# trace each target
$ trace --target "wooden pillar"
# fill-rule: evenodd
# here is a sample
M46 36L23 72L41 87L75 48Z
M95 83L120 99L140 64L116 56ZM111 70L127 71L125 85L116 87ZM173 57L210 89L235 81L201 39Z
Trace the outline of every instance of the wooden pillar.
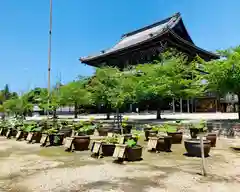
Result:
M189 99L187 99L187 112L190 113L190 106Z
M183 104L182 106L183 102L182 98L180 98L180 111L182 114L183 110Z

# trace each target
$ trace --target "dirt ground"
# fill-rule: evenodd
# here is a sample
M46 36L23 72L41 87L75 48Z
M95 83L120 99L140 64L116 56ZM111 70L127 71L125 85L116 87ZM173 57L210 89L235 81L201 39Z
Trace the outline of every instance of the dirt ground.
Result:
M211 149L210 156L206 160L208 177L204 177L200 175L201 171L201 159L184 156L185 150L183 145L173 145L171 153L151 153L147 152L145 147L143 154L143 160L138 162L127 162L122 165L113 163L113 158L109 158L95 159L90 157L90 151L78 152L71 153L65 152L63 147L54 147L42 148L37 144L28 144L24 141L15 141L14 139L8 140L1 136L0 141L0 192L10 191L15 192L31 192L29 191L40 192L50 191L57 192L111 192L194 192L202 191L211 192L236 192L240 191L240 153L235 152L228 147L239 141L239 139L231 139L221 138L217 140L217 147ZM140 141L146 148L146 142Z

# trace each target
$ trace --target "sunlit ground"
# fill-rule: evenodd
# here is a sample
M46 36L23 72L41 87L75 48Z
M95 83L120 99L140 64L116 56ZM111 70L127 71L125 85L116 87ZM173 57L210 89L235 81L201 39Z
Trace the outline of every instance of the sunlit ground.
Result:
M60 191L64 192L71 191L101 191L105 192L110 191L140 192L143 191L150 192L169 191L173 192L186 191L227 191L239 191L240 187L240 154L228 148L238 141L235 139L230 139L222 138L217 141L217 147L210 150L210 157L206 158L208 177L203 177L200 175L201 171L201 159L183 156L185 152L184 145L173 145L171 153L150 153L146 151L146 144L142 138L140 142L145 148L143 154L143 160L138 162L127 162L122 165L114 164L111 157L99 159L90 158L90 151L69 153L64 151L64 147L56 147L42 148L37 144L28 144L24 141L15 141L14 139L8 140L1 136L0 141L0 191L14 191L25 192L32 191L36 192L45 191Z

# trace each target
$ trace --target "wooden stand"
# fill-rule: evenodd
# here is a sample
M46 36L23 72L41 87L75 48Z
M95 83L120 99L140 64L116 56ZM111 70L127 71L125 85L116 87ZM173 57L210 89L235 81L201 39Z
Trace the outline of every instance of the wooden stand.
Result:
M116 143L115 148L113 155L114 158L117 158L118 163L119 162L123 162L125 156L125 152L127 145L121 144L117 144Z
M43 134L41 139L40 142L41 145L40 146L42 147L46 145L47 143L48 137L50 137L46 134Z
M99 158L100 154L100 150L102 145L102 142L100 141L94 141L92 146L91 153L92 151L92 155L90 156L94 157Z
M71 137L74 137L76 133L74 130L72 130Z
M122 144L120 145L124 144L124 136L121 136L119 142L119 144Z
M8 140L11 136L11 129L8 129L7 133L6 134L6 138L8 138Z
M73 144L72 146L74 139L73 137L67 137L66 139L65 137L65 141L64 148L65 146L65 151L72 151L73 149Z
M29 144L30 143L32 142L33 134L32 132L29 132L27 137L26 140Z
M148 146L148 151L151 151L156 150L158 139L158 137L149 137Z
M17 135L16 136L16 140L19 140L21 138L22 132L23 131L18 131Z
M0 137L2 135L3 129L2 127L0 130Z

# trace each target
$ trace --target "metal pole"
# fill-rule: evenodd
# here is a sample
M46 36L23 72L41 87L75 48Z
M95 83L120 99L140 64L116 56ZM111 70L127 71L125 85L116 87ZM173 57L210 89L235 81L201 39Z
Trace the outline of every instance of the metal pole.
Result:
M51 86L51 45L52 41L51 43L52 39L52 0L50 0L50 16L49 20L50 18L49 29L49 41L48 56L48 104L47 117L49 117L49 113L50 101L50 90L51 92L50 88L51 90L50 84Z
M207 175L206 170L205 160L204 147L203 139L203 135L200 135L200 143L201 151L202 165L202 175L205 176Z

